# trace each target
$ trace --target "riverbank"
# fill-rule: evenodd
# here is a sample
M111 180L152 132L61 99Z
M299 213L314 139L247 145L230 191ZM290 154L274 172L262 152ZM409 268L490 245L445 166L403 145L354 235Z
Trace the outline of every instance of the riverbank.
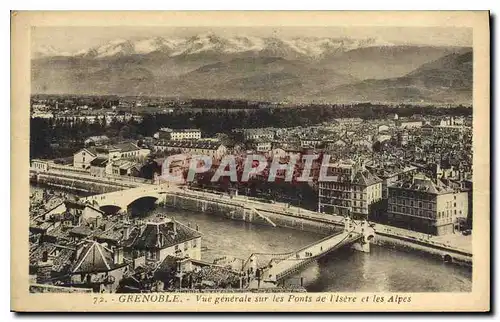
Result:
M452 251L445 249L441 249L437 246L431 246L423 242L400 236L390 235L383 233L379 233L377 232L374 239L373 238L372 243L380 246L397 249L403 251L419 252L442 260L445 262L452 263L464 266L472 266L472 255L456 251Z
M275 225L281 227L317 233L323 235L329 235L340 229L343 225L343 217L321 214L293 207L287 207L280 204L266 204L245 198L234 198L203 192L203 193L186 190L176 193L167 194L163 204L168 207L192 211L209 213L231 219L263 225ZM420 252L445 261L467 266L472 266L472 254L466 250L423 239L417 233L411 232L406 233L401 229L392 229L385 225L375 224L376 235L372 242L377 245L405 251Z

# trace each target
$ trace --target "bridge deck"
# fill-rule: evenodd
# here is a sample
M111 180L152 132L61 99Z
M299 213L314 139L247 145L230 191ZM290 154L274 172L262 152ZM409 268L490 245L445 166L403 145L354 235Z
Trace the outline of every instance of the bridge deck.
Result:
M284 258L277 258L268 268L263 270L260 283L255 277L249 284L249 288L259 288L275 287L276 283L297 272L306 265L330 252L343 246L354 242L363 237L363 235L359 233L351 231L349 232L343 231L325 238L288 255Z

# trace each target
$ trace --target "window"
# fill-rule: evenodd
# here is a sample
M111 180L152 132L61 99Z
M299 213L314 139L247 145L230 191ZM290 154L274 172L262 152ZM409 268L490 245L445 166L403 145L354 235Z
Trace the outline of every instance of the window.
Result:
M148 254L148 258L151 259L155 260L156 258L156 252L154 251L149 251Z

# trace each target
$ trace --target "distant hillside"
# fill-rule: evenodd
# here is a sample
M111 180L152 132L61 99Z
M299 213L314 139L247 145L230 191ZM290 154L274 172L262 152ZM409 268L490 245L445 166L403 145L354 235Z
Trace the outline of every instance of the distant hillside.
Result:
M226 62L220 62L204 66L181 76L167 79L164 84L164 88L169 88L175 95L197 97L220 97L277 100L289 98L309 97L314 94L317 90L349 83L356 81L352 76L340 74L330 69L321 69L310 63L298 61L292 61L277 57L253 57L249 58L239 58Z
M377 101L445 102L456 103L465 103L470 104L472 101L472 51L461 53L462 54L454 53L425 64L404 76L400 77L380 80L372 79L350 84L338 86L333 92L324 92L318 93L318 96L324 98L335 98L340 101L364 101L368 100Z
M339 73L348 74L361 80L368 79L381 79L399 77L403 76L424 64L435 60L451 53L458 53L470 50L470 48L454 47L413 46L376 46L359 48L340 53L337 55L329 57L321 61L322 66L328 66L336 69Z

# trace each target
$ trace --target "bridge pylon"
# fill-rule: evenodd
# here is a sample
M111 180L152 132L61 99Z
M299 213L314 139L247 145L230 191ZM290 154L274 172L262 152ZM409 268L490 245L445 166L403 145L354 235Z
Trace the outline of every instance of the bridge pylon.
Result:
M367 220L357 221L354 220L349 217L345 217L345 222L344 231L357 233L363 235L363 238L353 244L352 247L356 250L364 252L370 252L370 242L375 236L375 230L369 224Z

